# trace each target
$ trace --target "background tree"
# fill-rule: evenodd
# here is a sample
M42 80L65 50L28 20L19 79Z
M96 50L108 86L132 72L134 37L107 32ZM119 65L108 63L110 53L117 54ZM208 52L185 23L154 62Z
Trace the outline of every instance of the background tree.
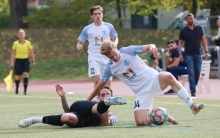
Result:
M26 20L27 16L28 16L27 5L27 0L10 0L10 27L13 28L28 28L28 24Z
M9 4L9 1L7 0L0 0L0 28L9 28L10 13L9 6L10 8Z

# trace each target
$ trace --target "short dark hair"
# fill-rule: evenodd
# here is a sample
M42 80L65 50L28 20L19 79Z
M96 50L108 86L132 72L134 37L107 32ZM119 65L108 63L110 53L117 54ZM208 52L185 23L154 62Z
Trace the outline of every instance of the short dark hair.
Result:
M168 45L172 43L175 43L175 41L171 39L171 40L168 41L167 44Z
M190 16L194 17L195 16L191 13L188 13L186 17L186 18Z
M93 11L95 10L99 10L98 9L103 13L103 8L101 6L97 5L95 6L93 6L89 8L90 14L93 15Z

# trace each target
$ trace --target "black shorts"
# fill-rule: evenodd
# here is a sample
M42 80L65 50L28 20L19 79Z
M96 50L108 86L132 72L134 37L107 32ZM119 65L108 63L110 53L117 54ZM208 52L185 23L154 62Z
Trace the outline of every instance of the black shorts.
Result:
M84 100L80 100L82 101L77 101L73 103L70 107L70 112L76 115L78 119L78 123L74 126L68 126L71 127L79 127L96 126L100 126L101 124L101 122L100 115L93 115L92 112L92 108L96 103L96 102Z
M30 63L28 58L24 59L15 59L14 69L15 75L22 75L24 71L25 72L29 72L30 68Z

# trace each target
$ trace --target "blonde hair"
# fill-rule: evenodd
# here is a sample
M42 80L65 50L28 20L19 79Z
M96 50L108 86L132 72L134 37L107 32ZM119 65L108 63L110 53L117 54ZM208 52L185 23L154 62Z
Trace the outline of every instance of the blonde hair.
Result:
M100 47L100 51L101 55L103 55L108 56L112 50L112 49L116 49L117 47L115 43L109 40L110 41L106 41L102 43Z

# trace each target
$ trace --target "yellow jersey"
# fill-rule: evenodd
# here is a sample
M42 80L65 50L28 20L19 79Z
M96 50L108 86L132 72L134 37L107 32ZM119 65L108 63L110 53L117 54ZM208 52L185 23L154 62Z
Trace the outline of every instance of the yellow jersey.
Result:
M15 58L23 59L28 58L28 53L31 48L32 50L32 46L30 42L31 41L24 40L26 41L22 44L18 41L20 40L18 40L14 42L12 48L13 49L17 50L16 51L16 55Z

